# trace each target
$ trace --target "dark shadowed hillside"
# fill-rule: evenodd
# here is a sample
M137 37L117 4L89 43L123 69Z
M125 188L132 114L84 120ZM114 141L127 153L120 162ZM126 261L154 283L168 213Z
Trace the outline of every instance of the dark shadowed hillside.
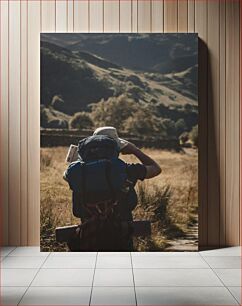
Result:
M100 56L112 62L130 69L154 72L159 72L164 74L174 72L178 72L183 71L197 64L197 34L190 34L186 35L182 34L119 34L74 34L71 41L66 34L59 33L54 35L42 34L42 39L48 41L58 44L74 51L87 51Z
M93 68L88 64L94 62L107 67L117 67L110 63L98 60L97 58L89 54L78 52L76 54L64 48L45 42L41 42L41 104L48 106L51 104L52 100L55 95L61 95L63 100L63 105L58 109L65 113L72 114L87 106L86 105L92 102L97 102L103 98L107 98L113 94L113 92L103 80L98 78Z

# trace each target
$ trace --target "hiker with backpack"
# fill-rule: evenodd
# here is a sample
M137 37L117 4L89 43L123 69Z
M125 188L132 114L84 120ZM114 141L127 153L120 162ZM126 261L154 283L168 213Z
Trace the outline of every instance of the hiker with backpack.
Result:
M68 182L69 186L72 191L72 208L74 216L81 218L81 223L76 232L75 236L67 242L71 251L131 251L133 248L132 236L133 232L132 223L133 219L132 214L132 210L137 206L137 196L134 188L137 181L152 178L160 174L161 170L159 165L151 158L131 143L118 137L117 130L113 127L102 127L95 130L92 136L82 139L78 145L78 160L70 163L64 174L64 179ZM140 163L126 163L118 157L121 154L132 154L137 157Z

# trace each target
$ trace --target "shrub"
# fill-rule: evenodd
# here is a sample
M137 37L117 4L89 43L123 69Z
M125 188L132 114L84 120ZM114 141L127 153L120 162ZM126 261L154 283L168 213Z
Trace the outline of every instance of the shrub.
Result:
M187 130L187 127L184 119L180 118L180 119L176 121L175 126L177 136L181 135L183 132Z
M171 195L171 189L169 185L165 187L161 188L156 185L152 186L152 189L149 184L145 182L140 182L137 186L137 190L138 202L140 206L145 210L143 211L149 212L152 222L162 221L164 223L168 223L170 222L170 218L167 210Z
M40 208L40 220L41 224L40 231L40 239L41 251L53 251L53 247L54 248L58 249L58 251L66 251L66 247L65 247L64 243L60 243L56 242L55 232L55 228L56 228L59 222L59 217L55 212L53 208L52 204L50 204L51 200L50 196L48 202L48 197L46 197L44 204L42 200L42 202Z
M183 145L189 140L189 133L187 132L185 132L181 134L179 138L180 144Z
M167 137L168 136L172 136L172 137L176 135L176 131L175 122L172 120L167 118L160 120L160 128L161 132L165 133Z
M135 100L136 101L137 101L142 97L143 91L140 87L136 86L133 86L128 88L128 93L129 97Z
M193 127L189 135L191 140L193 144L193 145L197 147L198 145L198 125L197 125Z
M187 103L184 105L184 110L188 112L191 112L193 108L191 104Z
M41 107L40 112L40 123L41 127L46 128L48 125L49 118L48 111L45 107Z
M172 189L170 185L165 186L161 188L155 185L151 188L146 182L141 182L137 187L138 203L149 216L149 220L153 223L158 223L162 230L162 232L167 238L176 237L182 236L184 234L182 230L177 226L172 219L171 213L169 207L171 201L172 195Z
M89 113L85 112L77 112L72 118L69 123L70 127L70 128L77 129L89 129L93 127L93 122L91 118Z
M125 77L125 81L129 81L133 83L133 84L137 86L144 87L144 85L140 78L138 76L134 75L129 75Z
M108 125L114 126L118 129L123 129L123 125L125 120L131 116L133 116L138 109L139 109L139 105L133 100L124 95L117 97L111 97L106 101L102 99L100 102L91 105L91 117L96 127Z
M51 164L52 166L52 155L51 155L47 153L42 152L40 156L40 167L41 171L45 169L45 168L50 166Z
M62 97L63 96L57 95L56 95L52 98L51 105L54 109L61 111L64 111L65 110L65 106L64 101Z
M47 128L60 129L68 129L68 124L67 120L61 119L55 118L57 119L50 120L47 125Z
M150 135L157 134L159 131L158 125L159 119L155 116L146 108L140 108L134 115L129 117L124 123L124 130L129 133L139 135Z
M173 101L175 101L177 97L176 95L172 94L168 96L170 97L169 98Z

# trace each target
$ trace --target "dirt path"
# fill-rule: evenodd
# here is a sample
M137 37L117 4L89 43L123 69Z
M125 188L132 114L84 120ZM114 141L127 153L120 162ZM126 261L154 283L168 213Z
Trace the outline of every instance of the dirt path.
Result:
M198 222L197 222L190 226L189 226L186 234L184 238L173 240L168 240L169 246L165 248L164 252L165 251L197 251L198 249Z

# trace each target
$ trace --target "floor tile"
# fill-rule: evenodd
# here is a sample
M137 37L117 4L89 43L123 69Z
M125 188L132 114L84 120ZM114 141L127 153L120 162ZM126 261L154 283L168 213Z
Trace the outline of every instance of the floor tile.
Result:
M225 287L192 287L194 288L186 287L148 287L136 287L137 305L200 305L237 305L237 302Z
M92 256L88 257L81 256L77 257L57 257L53 256L48 258L47 259L42 267L45 268L90 268L94 268L95 266L96 257Z
M91 305L132 305L136 305L134 289L134 287L93 287L92 297L91 301Z
M239 269L214 269L215 272L225 285L226 286L241 286L241 270Z
M130 252L98 252L98 257L109 256L109 257L111 256L116 257L114 256L121 257L130 257Z
M83 257L81 256L86 257L96 257L97 253L98 252L51 252L50 255L50 257Z
M45 257L39 257L35 256L35 257L26 256L24 257L20 256L16 257L12 256L9 256L5 258L1 265L2 268L40 268L43 263L46 259Z
M1 257L9 255L9 253L10 253L17 247L0 247L0 256L3 256Z
M241 267L241 257L239 256L204 256L205 261L208 263L211 268L229 268L233 269L236 268L240 269Z
M200 257L199 252L131 252L132 257L151 257L149 256L154 257L152 256L164 257L168 256L169 257L173 256L178 257Z
M202 256L196 257L180 257L174 256L168 257L150 256L142 257L144 256L134 256L136 257L132 257L132 261L134 269L135 268L201 268L205 269L210 267L209 266L201 257Z
M21 286L26 287L24 286L29 286L38 271L38 269L1 269L1 286Z
M242 287L228 287L228 288L231 293L235 298L239 304L242 304L241 297L241 295Z
M51 286L55 287L60 286L91 286L92 284L94 269L41 269L36 277L33 282L31 286Z
M125 286L130 287L128 286L133 286L133 280L132 269L96 269L95 271L94 282L94 286L121 286L119 287Z
M91 287L50 287L30 287L27 292L24 296L20 304L21 305L89 305L90 296L91 292Z
M212 270L208 269L134 269L134 277L136 286L223 286L221 282Z
M40 252L40 247L17 247L16 249L9 254L9 256L29 256L31 257L36 256L40 256L47 257L49 254L49 252Z
M18 305L27 288L28 287L0 287L0 291L1 301L2 305Z
M131 263L131 259L130 257L122 256L101 256L103 257L98 257L97 260L96 268L132 268Z
M235 246L237 247L231 247L216 249L204 251L199 251L200 255L205 256L241 256L241 247L239 246Z

